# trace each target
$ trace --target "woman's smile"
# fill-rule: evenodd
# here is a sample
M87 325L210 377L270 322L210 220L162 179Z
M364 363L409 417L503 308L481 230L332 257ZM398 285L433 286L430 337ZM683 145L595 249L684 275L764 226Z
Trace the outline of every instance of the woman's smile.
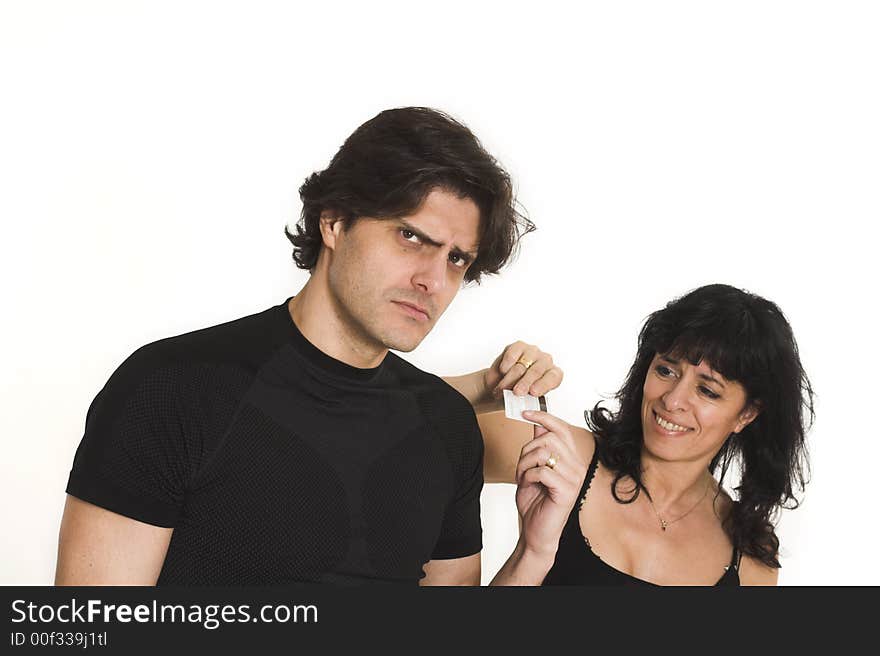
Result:
M694 429L689 427L683 426L666 419L659 414L656 410L652 410L655 423L664 433L671 435L681 435Z

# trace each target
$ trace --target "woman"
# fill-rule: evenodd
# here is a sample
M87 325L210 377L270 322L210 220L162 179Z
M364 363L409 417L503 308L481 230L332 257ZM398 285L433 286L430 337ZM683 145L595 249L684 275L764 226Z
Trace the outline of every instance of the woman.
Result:
M709 285L692 291L650 315L639 336L637 356L618 394L619 409L613 412L599 404L585 414L589 432L540 411L524 415L539 425L531 436L528 425L510 421L497 413L479 417L486 444L486 482L516 482L521 531L517 546L492 583L497 585L534 584L776 584L779 564L774 522L779 507L796 507L795 488L803 489L806 460L804 415L813 420L812 392L789 324L775 303L726 285ZM741 473L735 501L721 488L732 465Z

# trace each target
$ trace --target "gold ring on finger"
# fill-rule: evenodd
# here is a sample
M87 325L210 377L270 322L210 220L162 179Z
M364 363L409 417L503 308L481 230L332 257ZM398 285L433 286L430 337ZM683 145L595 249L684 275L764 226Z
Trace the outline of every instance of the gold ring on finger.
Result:
M522 357L517 360L515 364L521 364L527 370L534 364L534 360L527 360Z
M552 469L554 469L558 461L554 456L552 453L549 458L548 458L546 462L546 466Z

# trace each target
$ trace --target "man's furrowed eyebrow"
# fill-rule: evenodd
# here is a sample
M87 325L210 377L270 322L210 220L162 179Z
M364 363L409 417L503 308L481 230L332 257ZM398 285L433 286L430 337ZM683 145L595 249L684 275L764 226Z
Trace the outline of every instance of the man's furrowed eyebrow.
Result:
M465 263L469 265L474 261L476 256L470 252L464 251L457 248L452 248L451 253L463 259Z
M445 244L429 236L422 231L402 219L397 220L401 226L415 235L423 242L434 247L443 247ZM468 251L457 246L453 245L450 251L458 256L466 258L468 261L472 261L477 255L477 251Z
M442 247L444 244L432 238L417 228L400 218L398 222L400 226L416 235L422 242L435 247Z

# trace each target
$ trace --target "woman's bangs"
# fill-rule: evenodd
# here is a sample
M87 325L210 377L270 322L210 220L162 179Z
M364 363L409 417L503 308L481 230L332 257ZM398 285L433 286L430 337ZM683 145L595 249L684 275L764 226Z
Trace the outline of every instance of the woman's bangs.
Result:
M658 339L654 345L654 351L676 360L685 360L695 366L703 362L726 379L744 384L753 377L760 357L751 346L752 340L747 327L732 321L718 321L708 325L686 327L680 331L668 331L664 339Z

